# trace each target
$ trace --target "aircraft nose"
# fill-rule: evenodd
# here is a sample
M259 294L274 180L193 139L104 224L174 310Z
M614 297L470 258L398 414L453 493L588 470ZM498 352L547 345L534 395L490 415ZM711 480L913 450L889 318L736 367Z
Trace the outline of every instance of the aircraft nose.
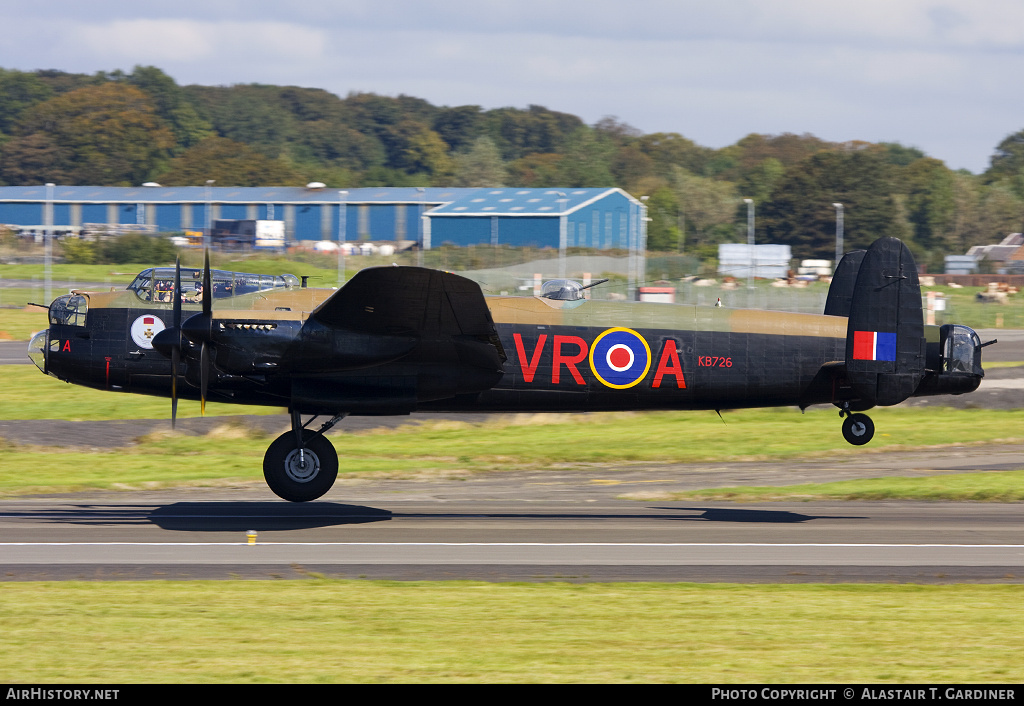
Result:
M28 356L31 360L41 372L46 373L46 350L48 338L48 329L33 335L28 345Z

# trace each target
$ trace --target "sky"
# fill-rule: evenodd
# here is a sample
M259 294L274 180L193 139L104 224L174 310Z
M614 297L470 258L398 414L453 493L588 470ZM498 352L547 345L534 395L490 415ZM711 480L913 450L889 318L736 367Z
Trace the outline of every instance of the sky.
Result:
M983 172L1000 140L1024 128L1024 0L747 0L572 0L303 0L297 4L256 0L180 0L158 3L141 0L53 0L43 3L1 0L0 69L56 69L76 73L133 69L136 65L160 67L179 84L223 85L258 83L321 88L342 96L352 92L418 96L437 106L479 105L483 108L542 106L578 116L590 125L611 115L645 133L676 132L706 147L722 148L749 134L810 133L829 141L897 142L920 149L955 169Z

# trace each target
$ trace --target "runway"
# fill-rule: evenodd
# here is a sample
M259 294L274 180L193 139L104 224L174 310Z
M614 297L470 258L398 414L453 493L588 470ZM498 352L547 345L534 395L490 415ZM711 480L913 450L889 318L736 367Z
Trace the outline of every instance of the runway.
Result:
M581 492L540 493L533 474L503 474L480 485L469 482L464 493L440 491L437 485L402 481L343 486L330 494L358 496L360 503L332 501L297 505L267 499L268 492L254 489L82 495L0 501L0 573L4 580L93 579L298 578L312 576L389 579L474 579L494 581L655 581L818 582L1024 582L1024 526L1019 505L964 503L703 504L631 500L615 497L624 490L578 478ZM520 499L499 499L494 496L515 495L521 489Z

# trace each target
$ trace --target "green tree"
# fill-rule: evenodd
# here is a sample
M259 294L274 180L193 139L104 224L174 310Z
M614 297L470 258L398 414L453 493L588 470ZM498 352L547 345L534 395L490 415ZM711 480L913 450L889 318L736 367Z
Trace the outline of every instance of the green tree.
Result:
M907 217L913 228L913 240L920 248L945 252L951 244L948 240L954 216L953 185L953 173L939 160L931 158L921 158L900 169L896 182L906 194Z
M976 239L978 244L997 243L1010 233L1022 231L1022 214L1024 214L1024 204L1012 187L1005 183L994 183L982 188Z
M480 137L484 127L484 121L480 106L469 105L450 108L444 108L440 109L432 125L433 130L448 144L450 150L454 152L469 148Z
M23 167L12 162L20 156L30 153L41 159L45 156L51 162L38 166L43 178L64 183L106 185L138 184L146 181L167 159L174 143L172 133L159 118L149 97L136 87L112 83L78 89L52 98L25 111L18 125L19 137L4 146L5 179ZM28 149L30 142L38 149Z
M173 244L166 238L141 234L126 234L113 239L104 241L100 244L97 261L102 263L119 264L153 262L162 262L167 263L173 261L177 251Z
M52 96L53 91L35 75L18 71L11 71L0 69L0 134L12 134L23 112L30 107L46 100Z
M508 174L497 147L490 138L484 136L477 139L468 151L458 154L454 158L454 178L451 185L459 187L503 187L508 178Z
M728 239L732 224L736 222L737 210L740 198L733 183L694 175L681 168L675 167L674 188L679 211L679 222L683 224L686 242L682 244L688 252L704 246L715 245Z
M386 129L383 140L387 154L386 166L411 174L426 173L434 183L443 184L450 180L454 165L448 154L446 143L432 130L424 124L413 120L404 120Z
M302 185L307 182L303 176L282 160L270 158L246 145L223 138L212 137L200 143L172 161L167 171L158 177L160 182L167 185L200 185L213 178L219 185L245 186Z
M513 108L504 108L488 111L484 116L487 133L501 150L503 159L512 161L527 155L537 153L563 153L569 138L585 125L578 117L550 110L542 106L530 105L526 111Z
M611 162L614 155L614 146L591 128L582 127L573 134L565 148L565 159L560 162L560 176L565 187L597 187L613 185L613 177L611 171Z
M814 154L824 151L834 151L840 147L835 144L826 142L810 134L797 135L790 133L784 133L780 135L764 135L755 133L746 136L734 144L717 151L706 169L706 175L742 183L746 180L746 175L755 170L767 160L775 160L785 168L796 165Z
M13 185L39 184L48 182L65 184L73 182L70 169L72 162L69 149L62 148L51 135L42 132L39 132L11 140L0 146L0 184Z
M747 194L747 198L752 198L755 202L760 203L767 201L785 173L785 167L779 159L772 157L767 157L742 172L737 183L737 188L740 193Z
M195 107L187 99L183 91L172 78L156 67L148 67L136 66L131 74L124 78L127 82L143 91L151 97L158 115L172 130L175 140L174 154L179 154L185 150L214 135L213 128L209 122L201 117Z
M677 195L671 187L663 186L652 193L647 203L647 217L649 218L647 232L647 249L651 251L676 251L680 245L680 232L678 218L679 205Z
M507 167L509 178L509 185L530 188L558 187L562 185L560 178L561 171L560 166L564 155L556 154L531 154L509 163Z
M252 85L217 87L187 86L184 90L186 96L202 118L212 125L217 135L249 146L272 158L280 156L289 140L294 138L294 119L282 106L280 99L281 89L276 86Z
M898 143L889 143L883 142L878 145L884 149L887 162L893 165L900 166L908 166L917 160L925 158L926 154L918 148L908 147Z
M1024 129L1005 138L997 147L992 157L989 169L984 174L985 183L994 183L1001 182L1009 185L1019 197L1024 197Z
M635 143L638 148L653 161L656 173L666 179L673 179L674 167L679 167L694 175L703 175L714 151L699 145L677 133L654 133L638 137Z
M891 167L885 159L883 152L865 144L844 146L842 151L820 152L787 169L768 202L758 207L758 241L791 244L795 257L804 258L815 257L833 259L835 249L835 210L832 203L844 204L844 227L846 250L865 248L878 237L899 234L896 208L892 196Z

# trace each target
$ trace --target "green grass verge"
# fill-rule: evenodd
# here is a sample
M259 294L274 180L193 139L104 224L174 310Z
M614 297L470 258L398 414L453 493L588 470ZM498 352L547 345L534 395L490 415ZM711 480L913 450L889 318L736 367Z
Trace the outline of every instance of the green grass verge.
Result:
M10 340L27 342L34 333L47 328L47 311L36 307L15 308L0 308L0 341ZM28 301L28 297L24 297L25 301ZM24 302L18 305L23 306Z
M33 365L0 365L0 382L3 392L3 398L0 404L0 420L63 419L73 421L152 419L170 418L170 399L165 398L97 390L63 382L51 376L44 375ZM280 408L212 403L207 403L206 416L261 414L284 414ZM181 400L178 406L179 418L200 416L199 401Z
M646 463L772 460L871 453L871 449L850 447L841 437L836 413L820 409L803 415L791 409L726 412L724 424L713 412L506 416L481 424L440 421L342 435L333 439L341 457L341 473L450 474L549 468L587 470L598 469L604 474ZM28 447L7 443L0 445L0 494L74 491L89 488L144 488L260 482L263 455L270 440L259 432L227 424L201 438L160 432L131 446L111 450L60 448L57 443L80 444L78 439L54 440L54 446ZM1024 423L1024 411L927 409L883 409L874 417L879 430L871 448L939 448L950 443L1022 442L1024 438L1011 436ZM986 479L976 492L999 496L1006 488L992 488L987 475L973 474ZM26 481L24 468L32 468L31 481Z
M939 314L942 323L963 323L975 328L1000 328L1017 329L1024 328L1024 298L1021 294L1011 295L1006 305L977 301L978 292L986 291L987 287L970 287L956 288L945 286L922 288L924 292L935 291L947 296L947 310ZM1000 280L999 275L991 275L991 281L996 282Z
M0 662L10 683L154 683L555 682L828 683L1014 683L1024 672L1024 636L1019 629L1019 607L1024 601L1024 585L951 586L662 584L522 584L394 582L316 579L278 582L49 582L0 584Z
M1008 502L1024 502L1024 470L1010 471L949 474L920 477L888 477L815 484L805 484L785 486L740 486L671 493L668 497L673 500L699 499L704 500L726 500L739 502L839 500L844 501L870 501L893 500Z

